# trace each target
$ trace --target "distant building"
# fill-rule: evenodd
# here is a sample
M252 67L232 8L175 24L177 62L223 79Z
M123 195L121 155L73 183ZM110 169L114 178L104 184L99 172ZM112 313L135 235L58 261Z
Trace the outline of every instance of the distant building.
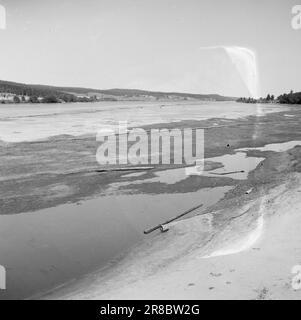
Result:
M13 102L14 100L15 94L7 93L0 93L0 101L9 102Z
M14 98L17 97L19 98L20 102L29 102L30 98L29 96L24 95L18 95L10 93L9 93L4 92L0 93L0 102L8 103L12 103L14 102Z

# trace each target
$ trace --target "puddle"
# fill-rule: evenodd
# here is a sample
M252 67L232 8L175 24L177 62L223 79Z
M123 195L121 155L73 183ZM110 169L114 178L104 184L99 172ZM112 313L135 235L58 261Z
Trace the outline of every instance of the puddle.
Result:
M142 233L145 229L165 221L197 205L203 203L205 207L216 203L232 187L217 187L219 188L203 189L195 193L152 195L133 195L107 196L85 201L81 205L69 204L30 213L25 213L14 215L0 215L0 252L1 264L7 269L7 290L0 291L0 299L22 299L52 288L100 268L115 257L145 237Z
M130 185L137 185L147 183L153 183L158 182L168 184L174 184L178 182L187 178L188 176L186 175L185 168L178 168L174 169L170 169L154 172L155 177L151 178L134 180L135 181L130 181L111 183L109 188L106 192L113 192L117 190L122 187ZM142 175L142 174L137 175L131 174L122 176L123 177L134 177Z
M155 177L146 179L139 179L134 181L128 182L119 182L110 184L109 192L112 192L117 190L121 187L129 185L137 185L147 183L153 183L158 182L168 184L174 184L181 181L186 179L191 175L196 175L208 177L227 177L238 180L244 180L248 178L248 173L256 168L259 163L266 158L252 157L248 157L245 152L238 152L234 154L227 155L211 158L207 158L206 162L222 163L223 167L216 169L204 171L201 173L197 172L194 167L186 167L182 168L170 169L154 172ZM230 172L236 172L231 174L223 175L224 173L228 173ZM131 174L131 177L134 177L134 174ZM126 175L125 177L130 177L130 175ZM140 175L135 174L135 176L139 176Z
M300 147L301 145L301 141L290 141L288 142L282 143L268 144L263 147L256 148L252 148L238 149L238 151L247 151L252 150L265 151L284 152L293 148L299 145Z
M122 175L122 177L127 178L134 177L138 177L143 175L147 172L144 171L142 172L136 172L124 175Z
M169 184L174 184L187 178L185 168L178 168L176 169L161 171L155 173L157 177L153 179L155 179L160 182L162 183Z
M177 168L175 169L171 169L159 171L155 172L155 177L153 178L142 180L137 181L139 185L139 183L149 183L158 182L168 184L174 184L187 178L186 171L185 173L185 168Z
M245 152L236 152L238 153L227 155L223 155L223 156L206 159L206 160L210 161L223 163L224 167L209 171L206 171L201 175L211 177L227 177L239 180L243 180L247 179L248 173L256 168L259 163L266 158L252 157L248 157ZM231 172L235 172L238 171L243 171L245 172L232 173L234 174L220 175L221 174Z

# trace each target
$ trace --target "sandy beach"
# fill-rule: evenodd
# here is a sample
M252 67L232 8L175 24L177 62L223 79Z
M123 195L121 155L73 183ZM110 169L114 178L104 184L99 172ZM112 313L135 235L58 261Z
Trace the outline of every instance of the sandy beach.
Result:
M292 282L294 275L292 271L293 267L301 263L300 233L301 223L300 211L301 207L300 192L301 173L290 173L285 175L285 181L277 186L260 188L249 198L248 196L231 199L226 208L224 203L206 215L200 215L171 224L167 233L159 233L150 238L124 258L120 264L89 276L79 282L46 297L52 299L190 299L301 299L301 292L293 289ZM297 147L282 156L282 160L289 157L300 159L301 147ZM283 173L278 165L270 171L278 170L279 176Z

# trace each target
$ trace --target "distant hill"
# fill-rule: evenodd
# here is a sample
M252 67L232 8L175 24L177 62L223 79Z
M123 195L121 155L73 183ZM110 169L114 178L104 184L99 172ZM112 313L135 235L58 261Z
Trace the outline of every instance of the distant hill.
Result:
M43 98L47 98L52 97L57 99L57 100L61 99L65 99L71 102L76 97L72 94L70 94L57 90L50 86L46 86L32 85L26 84L0 80L0 101L7 97L11 97L15 96L19 98L19 99L23 97L28 97L27 101L29 101L29 97ZM54 99L53 103L54 102L59 102Z
M135 89L120 89L118 88L114 89L102 90L83 88L62 88L56 87L57 90L61 90L67 92L81 94L91 94L95 93L114 96L119 97L153 97L159 99L168 99L177 98L201 100L231 101L236 99L232 97L227 97L216 94L197 94L174 92L170 92L150 91Z
M225 101L231 101L237 99L232 97L227 97L216 94L196 94L173 92L165 92L151 91L132 89L111 89L105 90L88 88L74 87L61 87L44 85L26 84L0 80L0 94L7 93L14 95L31 97L32 96L43 98L55 97L56 99L68 102L75 102L81 99L96 100L172 100L202 100Z

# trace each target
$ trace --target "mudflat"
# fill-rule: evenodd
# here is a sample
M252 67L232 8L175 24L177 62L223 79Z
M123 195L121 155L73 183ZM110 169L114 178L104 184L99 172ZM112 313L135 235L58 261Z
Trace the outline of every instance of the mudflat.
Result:
M42 298L51 299L149 299L155 297L159 299L252 299L256 300L275 299L300 299L301 295L298 284L298 275L295 270L301 263L300 233L301 223L300 211L301 207L300 193L301 171L301 145L296 142L292 148L287 144L278 144L279 153L274 144L262 151L253 149L249 153L266 158L256 168L250 172L247 179L239 183L227 193L225 197L205 210L199 210L194 216L168 225L169 230L165 233L158 232L149 236L129 251L116 263L110 265L58 290L49 293ZM296 130L297 134L295 138L300 138L300 131Z
M233 247L240 249L247 247L251 240L255 238L260 224L262 198L293 179L295 182L300 171L300 150L293 145L281 152L256 149L267 145L300 140L300 108L292 106L286 111L234 119L216 118L204 120L189 120L143 126L147 130L154 128L205 128L205 174L200 176L186 176L181 165L156 165L153 169L140 172L124 171L99 172L100 167L96 161L97 142L94 135L72 136L64 135L36 141L11 143L1 142L0 168L1 172L0 201L3 229L7 224L20 230L18 238L14 234L6 235L2 232L1 252L11 252L1 255L4 262L11 270L12 280L17 278L4 298L20 298L32 296L78 278L72 285L66 285L63 290L47 297L65 297L76 298L74 287L79 288L82 297L103 297L102 290L106 290L106 297L112 298L117 297L117 293L111 285L115 280L119 287L124 284L124 278L117 279L116 274L126 275L133 269L134 278L126 277L131 282L132 298L136 294L147 295L143 291L136 287L138 278L148 283L148 276L157 277L162 272L168 272L191 252L195 249L200 251L194 256L217 259L209 256L215 253L233 251ZM155 233L145 237L143 233L144 228L163 221L201 203L205 203L204 207L171 226L167 234ZM227 165L246 169L245 175L224 175L214 174L226 169ZM224 231L239 241L235 246L222 238ZM249 228L245 228L245 221L235 226L239 233L232 232L232 223L246 219ZM173 285L166 285L167 297L173 297ZM90 287L102 282L95 292ZM230 243L227 248L220 247L219 243ZM146 255L155 259L152 264L146 259ZM118 298L123 296L123 291L118 290ZM19 265L23 255L28 257ZM27 277L21 278L25 268ZM190 290L195 286L188 282ZM156 289L162 289L157 282Z

